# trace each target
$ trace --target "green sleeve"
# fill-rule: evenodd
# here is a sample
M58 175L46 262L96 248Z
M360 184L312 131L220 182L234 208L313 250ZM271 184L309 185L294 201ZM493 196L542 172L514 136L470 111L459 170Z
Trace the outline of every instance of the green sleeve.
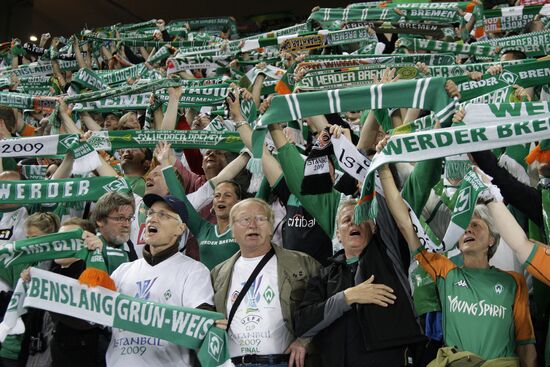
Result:
M261 183L259 188L255 196L257 198L263 199L264 201L268 202L271 191L271 188L268 181L266 177L264 176Z
M199 236L199 233L207 226L211 224L202 218L189 201L186 195L183 187L179 181L172 167L168 167L162 170L163 175L171 195L175 196L184 202L188 213L188 218L187 225L195 237Z
M17 163L14 158L9 157L7 158L1 158L2 160L2 166L4 171L18 171Z
M421 161L416 164L410 176L408 177L403 186L402 195L403 199L408 202L415 214L420 217L422 210L429 198L432 187L437 184L441 177L442 158L441 158L431 160Z
M278 158L284 173L285 179L290 192L296 196L302 205L316 220L328 236L332 238L335 228L335 218L340 200L340 193L333 189L330 193L315 195L301 195L301 185L304 174L304 161L295 146L291 144L286 144L278 150Z

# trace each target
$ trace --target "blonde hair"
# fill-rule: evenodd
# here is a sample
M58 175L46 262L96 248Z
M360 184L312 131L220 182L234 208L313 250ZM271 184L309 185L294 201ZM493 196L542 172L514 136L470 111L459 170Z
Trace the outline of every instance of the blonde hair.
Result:
M36 227L42 232L46 234L58 232L60 225L60 220L58 216L53 213L49 212L36 212L31 215L27 218L25 222L25 226L27 229L31 227Z

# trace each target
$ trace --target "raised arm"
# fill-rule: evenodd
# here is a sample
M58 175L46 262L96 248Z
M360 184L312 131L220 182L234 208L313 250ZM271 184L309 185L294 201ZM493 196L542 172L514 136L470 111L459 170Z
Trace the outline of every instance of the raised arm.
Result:
M169 88L167 89L169 96L169 100L166 111L163 118L162 123L160 130L172 130L175 128L177 121L177 114L178 110L179 100L182 94L182 86L175 88Z
M177 178L173 167L170 163L169 155L171 154L171 145L165 142L159 142L159 152L157 156L162 166L162 173L167 185L170 194L175 196L184 202L188 213L188 220L187 224L192 233L196 236L200 233L203 227L211 224L204 220L196 210L188 199L183 187Z
M230 120L237 124L235 126L240 135L242 141L249 150L252 150L252 129L249 124L243 123L245 124L238 123L245 120L240 108L240 97L237 95L234 102L229 98L227 98L228 104L230 108ZM274 186L283 173L279 163L272 155L265 145L263 146L262 165L263 171L271 187Z
M79 115L82 122L84 123L88 130L93 131L100 131L102 128L89 114L88 112L80 112Z
M389 168L385 165L379 170L379 174L385 198L391 213L400 231L412 252L416 251L421 245L417 235L414 229L409 215L409 211L395 184L393 177Z

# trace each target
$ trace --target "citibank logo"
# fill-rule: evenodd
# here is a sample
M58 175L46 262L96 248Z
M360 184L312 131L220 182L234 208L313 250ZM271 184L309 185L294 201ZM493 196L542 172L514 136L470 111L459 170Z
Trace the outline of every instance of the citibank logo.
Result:
M311 228L316 225L316 222L314 218L309 220L302 215L300 214L295 214L295 215L287 220L287 225L291 227L300 228Z

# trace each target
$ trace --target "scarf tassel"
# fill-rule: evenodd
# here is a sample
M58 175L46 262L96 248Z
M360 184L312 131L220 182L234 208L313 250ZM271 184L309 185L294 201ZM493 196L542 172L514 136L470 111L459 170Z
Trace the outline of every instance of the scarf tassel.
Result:
M536 147L526 156L525 160L530 166L533 162L537 161L540 163L550 163L550 150L542 150L540 146L540 145Z
M93 287L100 286L111 290L116 291L116 287L114 282L107 272L96 268L86 268L79 278L79 282L88 286Z

